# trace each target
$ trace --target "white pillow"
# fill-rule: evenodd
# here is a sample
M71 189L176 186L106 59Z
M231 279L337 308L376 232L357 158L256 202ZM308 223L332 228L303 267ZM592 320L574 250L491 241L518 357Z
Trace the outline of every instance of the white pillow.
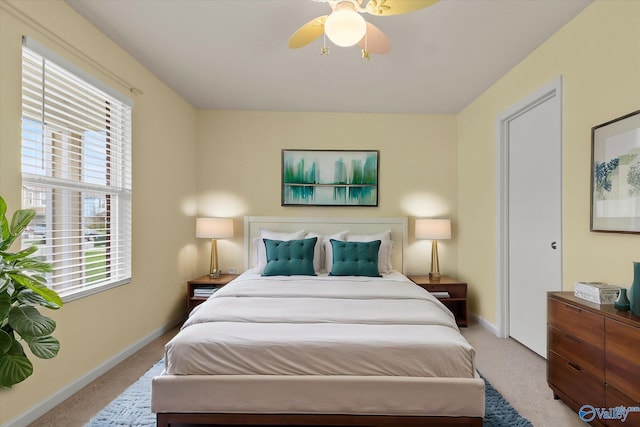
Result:
M391 239L391 230L386 231L369 235L347 235L347 241L358 242L366 242L370 241L381 240L378 256L378 268L380 273L390 273L393 271L392 262L393 242Z
M347 235L350 231L345 230L327 236L311 231L303 238L307 239L318 238L313 254L313 267L317 274L323 271L325 266L325 259L324 242L330 239L343 240Z
M392 260L393 248L393 240L382 240L381 245L379 251L379 273L389 273L393 272Z
M323 236L314 232L310 232L305 235L305 239L317 237L317 241L314 250L314 255L313 260L314 270L317 274L321 271L322 265L321 261L323 252L322 250L323 244Z
M325 268L327 272L331 272L332 268L333 260L333 255L332 246L329 238L324 241L325 263ZM340 239L336 239L334 240L347 241L345 240L347 239L344 238Z
M387 230L385 231L368 235L361 235L349 234L346 241L364 242L368 241L383 240L391 240L391 230Z
M326 265L325 242L329 242L329 239L344 240L348 234L348 230L344 230L330 235L329 236L325 236L315 232L309 232L304 238L310 238L317 237L318 239L314 251L314 268L317 274L324 270Z
M260 229L260 237L254 238L254 245L256 257L254 264L254 271L257 273L263 273L267 263L266 250L263 239L286 241L303 239L305 235L305 230L300 230L296 232L280 232L264 229Z

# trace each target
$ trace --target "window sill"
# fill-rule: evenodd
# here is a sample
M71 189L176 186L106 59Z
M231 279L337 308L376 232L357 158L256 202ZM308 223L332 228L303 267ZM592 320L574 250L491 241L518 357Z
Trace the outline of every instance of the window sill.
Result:
M120 281L98 286L94 287L89 287L87 286L79 288L75 290L66 292L62 291L58 292L63 301L64 304L76 300L109 290L120 286L125 285L131 282L131 278L127 278Z

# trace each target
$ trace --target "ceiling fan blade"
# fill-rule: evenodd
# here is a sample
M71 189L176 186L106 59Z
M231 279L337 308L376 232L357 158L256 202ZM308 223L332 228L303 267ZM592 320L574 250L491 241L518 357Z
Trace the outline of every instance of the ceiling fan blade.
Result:
M288 42L288 48L294 49L302 47L312 42L324 33L324 24L327 18L327 14L314 19L305 24L296 31L290 38Z
M370 53L379 54L383 54L387 53L390 49L390 44L385 34L377 27L371 23L367 22L367 26L366 33L365 37L359 42L359 45Z
M432 5L438 2L440 0L369 0L366 6L367 12L373 15L380 16L388 16L409 13Z

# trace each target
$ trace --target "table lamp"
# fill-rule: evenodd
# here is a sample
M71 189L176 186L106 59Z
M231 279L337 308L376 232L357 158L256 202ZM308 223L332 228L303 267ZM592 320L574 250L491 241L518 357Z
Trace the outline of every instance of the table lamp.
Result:
M196 238L207 238L211 239L211 252L209 278L215 278L220 277L221 272L218 266L217 245L217 239L229 238L233 237L233 221L229 218L196 218Z
M451 238L451 223L449 219L416 219L415 224L415 235L416 239L432 240L431 261L431 268L429 274L429 278L433 281L439 281L441 276L439 266L437 241L449 239Z

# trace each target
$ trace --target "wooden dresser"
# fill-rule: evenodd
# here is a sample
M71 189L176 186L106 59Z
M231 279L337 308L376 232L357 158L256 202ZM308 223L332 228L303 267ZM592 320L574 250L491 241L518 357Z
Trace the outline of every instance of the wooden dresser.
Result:
M616 311L612 305L599 305L575 297L572 292L549 292L548 297L548 360L547 379L556 399L560 399L575 411L586 410L585 419L593 425L618 425L623 426L640 425L640 412L629 412L626 421L606 419L583 405L589 405L594 408L640 407L640 318L634 316L629 312Z

